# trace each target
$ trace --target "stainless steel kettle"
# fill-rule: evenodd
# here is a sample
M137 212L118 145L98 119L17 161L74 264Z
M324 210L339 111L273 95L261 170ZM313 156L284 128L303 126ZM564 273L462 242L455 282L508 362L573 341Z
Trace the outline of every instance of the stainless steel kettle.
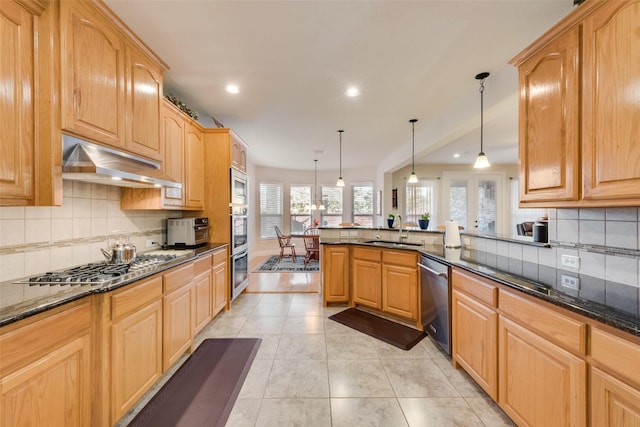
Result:
M129 264L135 260L137 253L135 245L128 239L125 241L118 240L112 243L107 235L107 249L101 249L107 264L119 265L120 264Z

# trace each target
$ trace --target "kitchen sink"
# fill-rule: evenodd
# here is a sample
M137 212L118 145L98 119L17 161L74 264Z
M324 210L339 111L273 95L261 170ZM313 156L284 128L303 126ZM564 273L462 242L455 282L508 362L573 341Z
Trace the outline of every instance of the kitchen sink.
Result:
M378 245L382 246L405 247L418 247L422 246L422 243L400 242L396 241L380 240L370 240L363 243Z

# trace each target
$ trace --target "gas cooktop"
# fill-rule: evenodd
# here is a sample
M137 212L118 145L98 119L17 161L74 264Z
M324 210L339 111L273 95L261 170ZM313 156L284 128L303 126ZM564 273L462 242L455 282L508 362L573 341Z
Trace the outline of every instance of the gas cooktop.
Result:
M57 271L49 272L16 282L14 283L27 283L31 285L83 285L100 286L111 285L122 282L127 281L146 274L152 273L157 270L163 265L168 263L178 258L178 255L169 253L170 254L141 254L136 257L135 261L129 264L113 265L104 263L92 263L85 265Z

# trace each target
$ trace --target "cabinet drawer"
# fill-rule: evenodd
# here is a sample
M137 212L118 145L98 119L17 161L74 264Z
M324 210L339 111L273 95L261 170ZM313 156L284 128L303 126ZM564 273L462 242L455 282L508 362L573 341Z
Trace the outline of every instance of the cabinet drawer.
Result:
M213 258L213 264L214 266L227 261L227 252L226 248L221 250L217 251L212 254Z
M498 287L490 282L489 280L478 277L478 276L455 269L452 269L452 286L457 289L492 307L497 307L498 303Z
M209 272L212 266L212 260L213 258L211 254L210 254L198 259L194 263L194 277L204 273Z
M385 250L383 253L383 262L386 264L391 264L403 266L410 267L417 269L417 253L413 252L401 251Z
M586 354L586 324L567 317L555 311L501 289L499 293L499 307L502 313L544 336L550 338L555 344L583 355Z
M640 386L640 345L634 343L603 331L592 326L591 331L591 351L592 359L609 370L618 374L623 378L625 378Z
M111 320L114 321L135 311L145 306L156 299L162 298L162 276L157 277L144 281L130 285L129 288L115 294L111 298Z
M373 249L358 247L353 247L353 258L358 259L371 261L380 262L381 258L381 251L378 249Z
M187 266L178 267L163 275L164 285L164 293L166 294L171 292L181 287L189 284L192 282L194 275L194 263L189 263Z

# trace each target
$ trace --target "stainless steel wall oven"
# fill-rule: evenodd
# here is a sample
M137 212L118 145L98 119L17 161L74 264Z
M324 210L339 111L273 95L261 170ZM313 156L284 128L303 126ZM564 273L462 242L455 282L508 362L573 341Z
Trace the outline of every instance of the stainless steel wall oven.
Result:
M248 221L249 217L248 194L247 175L232 168L230 171L231 177L231 203L230 210L231 232L230 240L231 244L231 300L233 300L245 289L248 284Z

